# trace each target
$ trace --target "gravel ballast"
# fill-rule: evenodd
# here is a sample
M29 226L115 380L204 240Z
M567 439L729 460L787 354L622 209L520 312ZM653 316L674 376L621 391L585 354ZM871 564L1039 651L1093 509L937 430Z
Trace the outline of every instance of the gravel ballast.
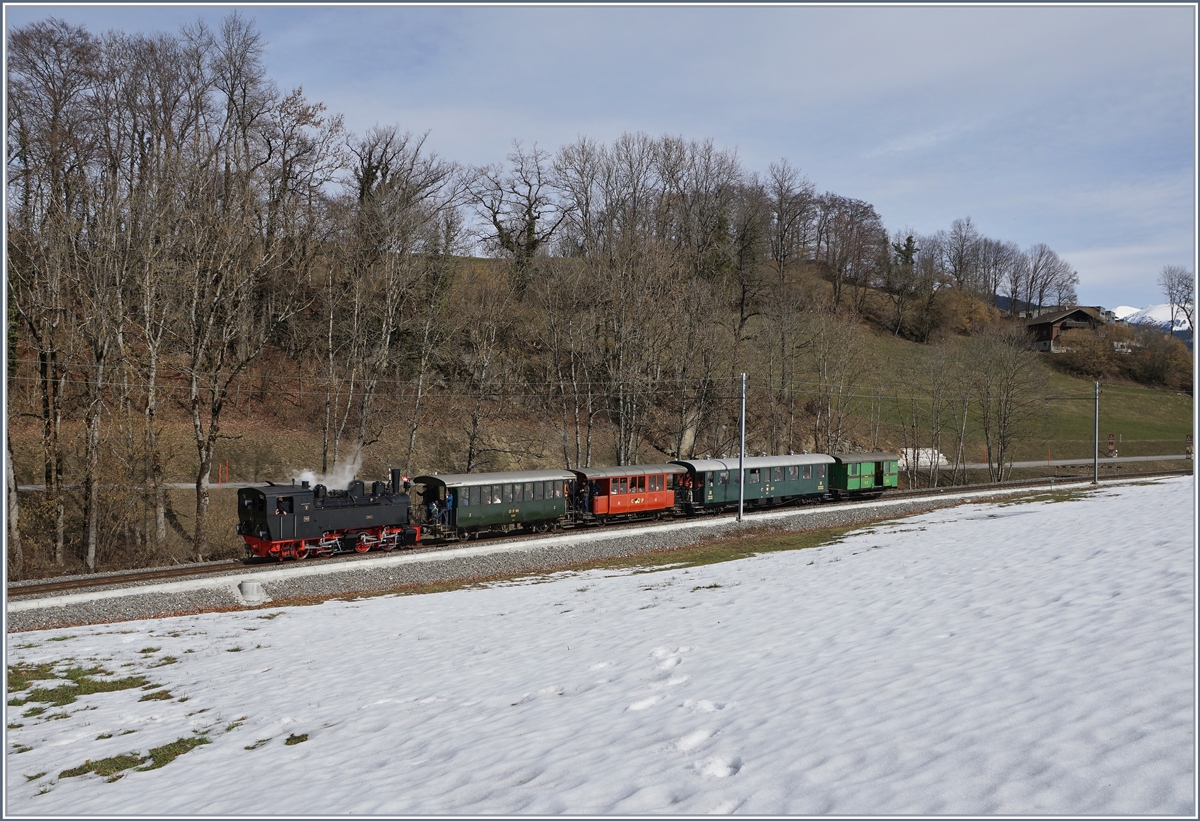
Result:
M749 514L741 524L732 516L708 517L611 529L595 528L539 537L482 540L434 548L349 558L230 568L229 572L183 581L154 583L7 601L7 631L13 632L267 606L277 603L390 592L414 585L468 581L561 570L602 560L646 554L751 534L760 535L854 526L905 516L953 505L1046 493L1047 487L957 492L915 498L891 497L869 502L778 510ZM1091 489L1089 482L1060 482L1054 491ZM243 582L259 582L266 601L253 598L254 586Z

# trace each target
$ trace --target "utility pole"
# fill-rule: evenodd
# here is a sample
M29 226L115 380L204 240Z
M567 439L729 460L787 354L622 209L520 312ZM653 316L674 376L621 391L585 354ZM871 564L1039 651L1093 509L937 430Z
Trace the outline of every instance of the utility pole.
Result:
M1094 470L1093 485L1098 485L1099 421L1099 382L1095 380L1094 385L1095 392L1094 399Z
M737 522L743 521L744 494L745 474L744 469L745 449L745 414L746 392L746 373L741 374L741 397L740 430L739 469L739 498Z

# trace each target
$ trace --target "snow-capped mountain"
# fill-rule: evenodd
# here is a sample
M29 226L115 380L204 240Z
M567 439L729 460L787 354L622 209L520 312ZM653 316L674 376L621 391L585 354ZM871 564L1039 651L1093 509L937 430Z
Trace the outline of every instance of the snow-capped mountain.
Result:
M1122 306L1113 309L1114 315L1130 324L1139 325L1147 324L1158 325L1165 327L1171 325L1171 304L1157 304L1138 309ZM1176 315L1173 328L1174 331L1185 331L1189 328L1180 310L1176 309Z

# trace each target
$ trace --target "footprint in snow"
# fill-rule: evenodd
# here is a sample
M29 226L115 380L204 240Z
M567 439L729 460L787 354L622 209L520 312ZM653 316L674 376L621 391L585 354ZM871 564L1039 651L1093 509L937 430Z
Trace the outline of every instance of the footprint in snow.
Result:
M677 675L671 677L664 681L654 682L649 685L650 689L655 690L665 687L672 687L683 683L689 679L689 675Z
M691 732L676 741L675 746L678 751L687 753L699 747L711 737L712 733L707 730L702 729Z
M731 814L737 810L743 802L741 799L730 799L721 802L708 811L707 814Z
M725 709L727 705L723 702L714 702L707 700L702 700L696 701L689 699L683 702L684 708L691 711L708 712L713 712Z
M663 696L653 696L637 701L629 705L628 710L635 711L639 711L647 709L653 706L663 700Z
M651 651L651 657L658 660L665 659L672 656L676 656L690 651L692 648L685 646L678 647L672 650L664 646L660 646Z
M723 778L736 775L742 767L742 761L740 757L713 756L697 762L693 765L701 776L712 778Z

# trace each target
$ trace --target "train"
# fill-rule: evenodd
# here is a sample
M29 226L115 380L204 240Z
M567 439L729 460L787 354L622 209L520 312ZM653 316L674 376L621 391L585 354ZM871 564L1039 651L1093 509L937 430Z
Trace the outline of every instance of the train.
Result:
M400 469L391 469L388 482L352 480L346 489L331 489L320 483L279 484L239 489L237 533L243 538L248 558L283 560L350 552L390 551L424 542L446 543L509 533L544 533L553 530L721 513L738 509L740 480L738 459L676 460L658 464L480 473L405 476ZM873 498L898 485L899 455L878 452L849 454L815 454L745 457L743 505L750 510L840 499Z

